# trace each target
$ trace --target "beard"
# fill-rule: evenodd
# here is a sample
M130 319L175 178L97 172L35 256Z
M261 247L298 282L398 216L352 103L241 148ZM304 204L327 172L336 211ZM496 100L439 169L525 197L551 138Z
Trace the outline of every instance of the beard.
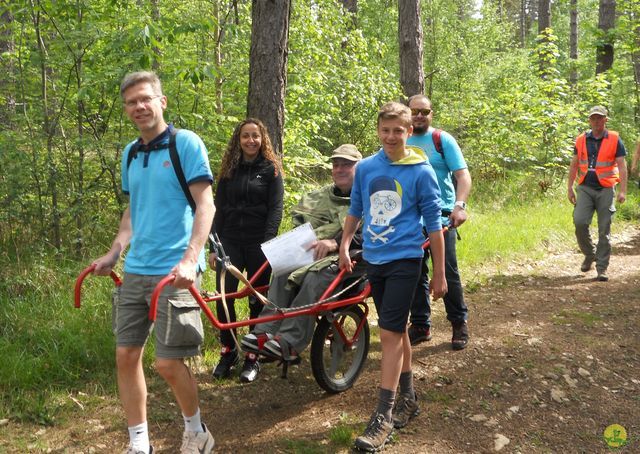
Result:
M426 133L428 129L428 126L414 126L413 130L413 134L421 135Z

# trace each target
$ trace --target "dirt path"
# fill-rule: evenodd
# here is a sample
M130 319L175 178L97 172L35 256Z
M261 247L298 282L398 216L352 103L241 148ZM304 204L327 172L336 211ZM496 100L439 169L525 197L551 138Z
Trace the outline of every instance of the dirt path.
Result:
M402 453L448 453L495 452L496 437L510 440L501 452L608 452L602 433L610 424L620 424L627 430L629 443L620 452L640 452L640 230L615 236L609 283L594 282L595 271L585 276L578 270L581 259L577 254L565 252L549 255L543 262L514 264L507 274L492 277L487 284L467 296L470 312L471 343L465 351L455 353L449 349L450 334L441 301L435 305L433 340L415 348L414 362L422 413L397 435L385 452ZM218 452L350 452L349 448L331 439L342 431L359 433L375 403L380 355L379 342L373 328L371 349L366 369L352 390L331 397L320 390L312 377L308 360L290 370L288 380L282 380L273 365L267 365L257 382L246 386L230 380L222 385L212 382L205 370L200 377L203 414L216 438ZM0 452L117 452L127 441L118 404L111 396L95 402L60 426L44 429L7 423L0 431ZM177 410L163 384L152 378L149 384L154 405L149 414L156 452L177 452L182 422L176 420Z

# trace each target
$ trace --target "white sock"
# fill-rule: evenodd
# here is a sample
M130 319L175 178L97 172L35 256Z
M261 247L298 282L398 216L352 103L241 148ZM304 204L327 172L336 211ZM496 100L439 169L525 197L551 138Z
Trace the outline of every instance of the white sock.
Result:
M140 450L148 454L150 450L150 446L148 428L147 422L146 421L135 426L129 427L128 428L131 445L135 450Z
M205 432L201 422L200 409L198 408L196 412L193 416L188 417L184 415L183 416L185 424L185 431L196 432Z

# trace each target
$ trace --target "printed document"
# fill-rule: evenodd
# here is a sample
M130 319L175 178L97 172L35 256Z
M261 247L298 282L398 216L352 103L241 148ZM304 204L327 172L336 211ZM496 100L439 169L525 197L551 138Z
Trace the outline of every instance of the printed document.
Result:
M309 265L314 261L313 256L314 250L309 248L317 238L310 223L306 223L298 227L266 242L261 244L262 250L270 264L274 275L278 275L287 274L303 266Z

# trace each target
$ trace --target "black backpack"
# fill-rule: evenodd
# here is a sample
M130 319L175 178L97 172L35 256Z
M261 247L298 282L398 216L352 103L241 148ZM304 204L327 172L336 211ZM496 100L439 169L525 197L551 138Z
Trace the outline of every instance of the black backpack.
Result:
M195 214L196 204L190 192L180 161L176 145L176 138L178 129L172 128L170 133L169 144L169 155L177 178L187 200L189 205ZM132 160L136 158L136 157L141 145L139 140L130 149L127 158L126 166L128 170ZM166 148L166 145L162 144L157 144L145 151L153 151Z

